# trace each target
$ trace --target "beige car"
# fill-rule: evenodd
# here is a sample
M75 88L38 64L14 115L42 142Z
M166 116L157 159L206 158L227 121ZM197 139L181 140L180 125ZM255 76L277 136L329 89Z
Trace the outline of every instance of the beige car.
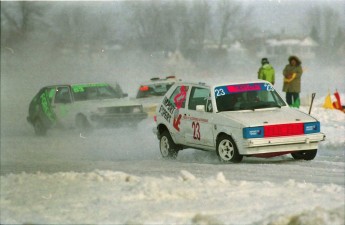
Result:
M139 87L136 97L137 100L143 105L144 109L144 111L148 113L149 116L153 116L156 110L157 105L159 104L161 100L164 95L174 83L178 81L175 76L169 76L165 78L151 78L151 80L147 82L142 83Z

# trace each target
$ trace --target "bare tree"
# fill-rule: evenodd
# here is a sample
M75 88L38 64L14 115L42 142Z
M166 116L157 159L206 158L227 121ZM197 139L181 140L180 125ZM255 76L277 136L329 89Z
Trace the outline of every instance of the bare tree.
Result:
M338 12L332 8L328 6L322 5L324 6L315 7L309 10L307 18L307 22L306 27L311 27L313 33L318 33L319 37L319 41L321 45L328 47L332 44L335 37L336 33L340 27L340 17Z
M11 44L11 42L16 42L20 39L24 39L27 38L28 34L33 32L38 29L44 29L47 25L43 19L44 14L46 9L46 3L34 2L21 1L19 2L1 2L1 25L2 29L1 40L1 44Z
M320 59L327 59L331 61L336 60L336 54L334 54L337 50L341 44L345 42L342 35L342 30L344 30L344 27L340 21L340 16L338 12L333 8L327 5L319 5L319 7L315 7L309 10L307 20L306 26L311 28L310 34L312 38L319 42L319 46L317 50L317 54Z
M218 46L219 50L223 45L225 40L229 37L229 32L235 37L242 39L244 35L248 36L252 29L249 27L251 15L252 10L250 8L246 10L243 9L241 4L235 1L221 0L218 5L216 15L220 25L219 39Z
M191 26L193 39L196 43L195 42L197 51L198 50L202 50L204 46L204 42L210 25L211 20L210 15L210 6L208 2L205 0L201 0L203 1L197 1L193 2L193 4L191 12L192 17L191 20Z
M162 1L151 1L149 2L134 2L129 3L129 11L131 11L132 15L131 21L133 25L133 30L140 45L145 49L156 49L162 47L160 37L164 22L164 18L162 14Z

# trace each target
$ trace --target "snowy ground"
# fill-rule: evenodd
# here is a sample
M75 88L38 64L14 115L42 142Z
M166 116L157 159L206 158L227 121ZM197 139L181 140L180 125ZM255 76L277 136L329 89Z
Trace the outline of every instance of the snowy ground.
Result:
M312 161L296 161L289 155L269 159L245 158L241 164L220 164L214 153L188 149L180 153L176 161L168 161L161 159L157 141L152 132L153 122L151 118L144 121L135 129L123 128L98 130L84 137L72 130L66 131L58 130L50 131L47 137L35 137L33 130L25 120L29 101L43 84L56 82L59 78L40 77L30 84L26 84L21 77L13 77L1 72L1 167L0 224L168 224L332 224L345 224L345 195L345 146L345 113L333 110L326 110L321 107L326 90L319 91L311 114L320 119L327 140L320 144L317 157ZM309 107L305 106L300 109L307 112ZM314 91L311 85L310 93Z
M99 130L82 139L75 131L52 131L46 138L38 138L34 136L31 129L25 129L20 133L3 133L1 145L1 223L52 224L164 224L168 223L187 224L344 224L344 142L342 134L345 130L344 115L336 111L328 111L318 108L314 110L320 118L328 120L321 124L329 139L321 144L319 153L315 160L309 162L303 161L294 161L291 156L286 156L269 159L246 158L241 164L221 165L213 153L190 150L183 151L175 162L160 159L157 140L149 133L152 120L145 120L137 129Z

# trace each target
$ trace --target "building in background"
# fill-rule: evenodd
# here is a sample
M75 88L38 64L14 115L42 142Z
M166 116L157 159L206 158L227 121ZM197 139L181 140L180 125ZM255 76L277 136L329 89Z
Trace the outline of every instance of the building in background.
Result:
M316 58L316 50L319 44L310 37L303 38L269 38L265 40L261 48L257 53L258 58L265 57L272 58L276 58L280 59L281 57L285 58L289 55L297 55L305 60L312 59Z

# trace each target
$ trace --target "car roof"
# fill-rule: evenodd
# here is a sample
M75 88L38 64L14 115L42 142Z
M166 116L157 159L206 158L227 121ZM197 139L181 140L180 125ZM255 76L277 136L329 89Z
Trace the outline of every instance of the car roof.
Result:
M93 86L106 85L110 85L109 83L105 82L91 82L87 83L70 83L66 84L68 83L54 84L47 85L44 87L48 87L63 86ZM117 84L116 82L113 84Z
M150 81L147 81L140 84L142 85L149 85L154 84L158 83L156 84L170 83L174 83L180 81L174 76L167 76L166 78L162 78L156 77L150 79Z
M220 86L233 85L240 84L257 83L268 83L268 82L263 80L257 79L238 79L227 82L212 81L210 82L198 82L200 83L194 82L185 82L179 81L181 82L176 82L176 85L191 85L198 86L213 87Z

